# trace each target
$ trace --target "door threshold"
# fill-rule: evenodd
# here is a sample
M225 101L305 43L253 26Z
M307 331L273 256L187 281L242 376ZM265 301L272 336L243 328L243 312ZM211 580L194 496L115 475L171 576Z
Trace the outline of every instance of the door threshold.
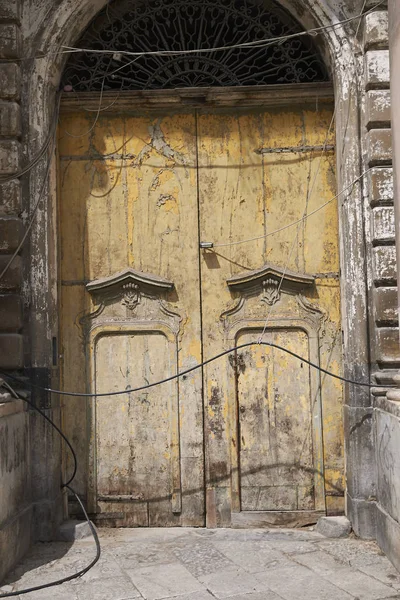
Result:
M326 515L326 511L312 511L243 511L239 513L231 513L231 528L255 528L278 527L286 527L290 528L303 527L316 524L319 518Z

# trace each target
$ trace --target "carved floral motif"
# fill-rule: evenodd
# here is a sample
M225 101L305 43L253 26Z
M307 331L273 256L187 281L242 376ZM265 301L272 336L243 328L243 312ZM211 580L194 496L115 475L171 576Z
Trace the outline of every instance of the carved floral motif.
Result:
M262 281L263 292L262 301L271 306L278 302L280 298L280 293L278 281L274 279L270 278Z
M122 286L123 293L123 297L121 303L126 306L130 310L134 310L140 301L140 293L139 286L133 282L129 282Z

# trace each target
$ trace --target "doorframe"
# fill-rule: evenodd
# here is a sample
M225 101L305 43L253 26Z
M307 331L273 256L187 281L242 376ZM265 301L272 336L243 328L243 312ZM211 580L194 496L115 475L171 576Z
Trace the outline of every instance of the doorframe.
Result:
M336 116L337 166L337 190L347 190L340 203L339 214L344 375L349 378L370 381L370 362L367 309L368 292L366 267L367 257L364 215L364 179L360 179L367 166L362 149L361 135L362 83L363 79L362 42L347 25L339 24L343 14L336 0L304 0L300 2L289 0L279 1L305 27L326 27L319 37L324 56L331 70L336 102L341 104ZM30 55L41 54L41 60L27 60L22 62L23 149L25 162L29 162L40 152L46 140L54 112L59 84L67 56L62 50L62 46L73 46L91 20L106 4L108 0L62 0L50 7L40 27L24 40ZM26 339L27 356L32 367L48 369L54 375L52 383L56 384L57 372L52 366L52 338L58 335L58 280L56 155L54 151L48 184L43 191L30 234L30 251L24 257L24 286L22 292L25 304L29 309L29 328ZM31 171L23 186L23 206L29 215L39 196L46 173L45 162L40 162ZM345 402L347 410L371 405L369 389L355 386L345 386ZM358 473L357 465L351 464L350 457L346 465L349 485L357 486L362 478L364 490L372 480L374 468L365 473ZM359 451L369 453L369 437L359 442ZM368 513L373 520L374 503L361 501L365 502L363 510L371 509ZM350 511L357 513L358 506L350 507Z

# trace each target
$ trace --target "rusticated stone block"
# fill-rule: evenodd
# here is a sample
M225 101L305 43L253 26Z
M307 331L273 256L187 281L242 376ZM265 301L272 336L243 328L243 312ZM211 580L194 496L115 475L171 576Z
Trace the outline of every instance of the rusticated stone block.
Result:
M15 250L20 242L22 231L23 226L21 220L17 218L13 218L3 219L0 218L0 252L11 252Z
M400 361L399 329L395 328L384 327L376 330L376 359L378 363L392 363Z
M14 100L18 100L20 96L21 79L19 66L15 63L4 63L0 65L0 98L5 99Z
M21 186L19 180L15 180L4 184L0 184L0 215L15 215L20 213L21 209Z
M370 170L367 176L369 193L370 195L370 205L383 204L392 204L394 195L393 186L393 171L391 167L377 167Z
M20 148L19 142L12 140L0 140L0 175L10 175L17 172L19 168Z
M20 14L21 0L0 0L0 18L3 20L11 20L19 22L20 18Z
M3 276L0 280L0 291L9 291L18 289L20 287L22 279L22 271L21 258L18 256L16 256L7 270ZM10 255L0 255L0 274L8 263L11 257Z
M390 90L371 90L367 93L366 104L366 124L368 128L387 126L391 121L391 99Z
M388 39L389 35L388 26L388 15L387 11L375 11L365 15L365 26L364 41L365 49L384 49L388 48Z
M8 331L18 331L22 326L22 306L21 297L16 294L8 294L6 295L0 295L0 317L1 329L3 332Z
M398 323L397 293L397 287L381 287L379 288L375 288L373 296L374 297L375 317L375 321L379 324L390 324L394 325Z
M0 102L0 136L14 136L18 137L21 133L21 115L20 106L15 102L6 102L2 101L4 102Z
M19 58L20 54L20 42L21 36L19 26L14 23L9 24L0 24L0 58Z
M4 334L0 334L0 367L7 369L19 369L23 367L23 337L19 334L6 333Z
M395 232L394 209L393 207L376 207L372 212L372 225L373 241L376 242L395 241Z
M367 134L368 156L369 165L374 166L380 164L391 164L392 158L392 140L391 129L373 129Z
M366 89L389 89L390 83L389 50L370 50L366 52L365 59L365 69Z
M381 247L374 248L373 253L374 260L373 261L373 276L375 282L390 282L395 281L397 277L396 264L396 250L395 246L383 246Z

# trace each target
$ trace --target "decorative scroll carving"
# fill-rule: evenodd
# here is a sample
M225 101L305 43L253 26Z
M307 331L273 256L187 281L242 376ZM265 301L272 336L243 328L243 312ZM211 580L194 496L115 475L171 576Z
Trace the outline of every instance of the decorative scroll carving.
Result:
M98 13L78 42L78 46L87 50L72 55L63 76L63 86L69 86L75 91L170 89L191 87L234 86L315 82L328 80L327 70L311 37L291 37L285 41L256 46L254 41L292 35L302 29L292 16L274 0L147 0L114 0ZM138 54L133 61L121 53L126 50ZM226 50L215 52L212 48L225 46ZM153 51L163 51L167 53L154 56ZM179 54L181 50L187 51L185 55Z
M181 315L174 311L165 301L165 294L174 288L173 282L152 274L137 271L131 268L127 268L123 271L111 276L90 282L86 287L93 297L96 304L96 310L82 318L82 323L86 329L102 324L123 322L127 321L141 325L154 323L154 326L157 330L157 323L168 326L174 334L178 333L181 320Z
M274 310L268 319L276 324L281 321L283 328L289 326L289 322L302 321L309 324L315 329L319 329L324 314L320 309L304 296L304 292L311 289L314 285L314 277L311 275L284 270L274 265L267 264L259 269L242 273L227 280L228 287L237 294L232 306L222 313L221 317L226 333L233 328L239 327L239 323L251 323L254 328L259 321L259 328L265 322L266 314L261 307L263 303L269 306L274 306Z

